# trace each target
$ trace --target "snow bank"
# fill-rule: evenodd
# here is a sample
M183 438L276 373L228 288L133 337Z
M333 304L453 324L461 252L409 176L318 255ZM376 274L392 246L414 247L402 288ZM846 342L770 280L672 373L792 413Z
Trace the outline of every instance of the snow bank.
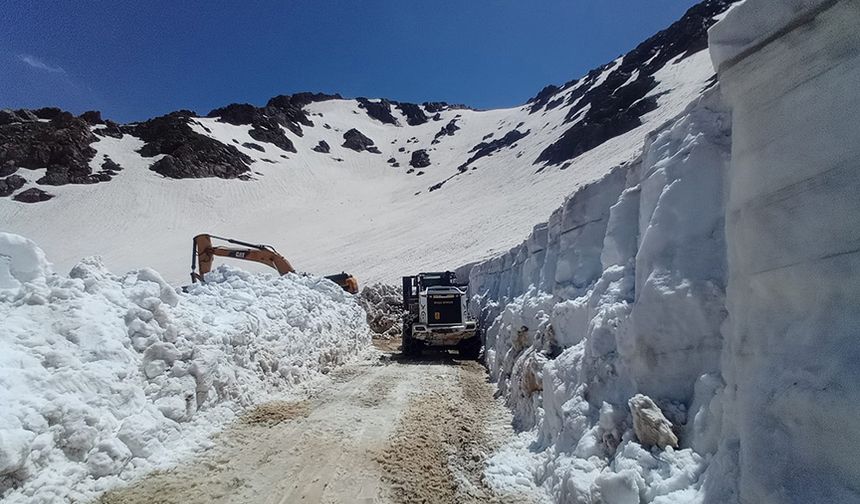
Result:
M741 501L767 503L860 502L860 464L856 463L860 439L860 195L860 92L860 9L857 1L800 1L751 0L730 15L712 35L716 49L732 40L751 40L739 50L743 58L724 62L718 50L714 54L728 102L732 105L734 136L726 231L729 242L729 326L724 376L730 390L736 390L727 406L732 423L725 440L740 447ZM777 22L783 34L766 45L758 44L754 26ZM792 9L796 15L771 17Z
M222 266L210 274L207 285L193 284L186 295L166 283L156 271L147 268L119 276L109 273L97 258L85 259L66 276L53 274L41 250L32 242L16 235L0 233L0 444L0 491L5 503L86 501L100 491L206 446L207 435L249 405L288 390L290 386L335 367L365 349L370 340L363 310L335 284L317 278L292 275L277 277L252 274Z
M374 338L389 339L401 336L402 330L403 307L402 300L402 287L380 283L376 283L363 288L358 298L358 302L365 310L367 314L367 321Z
M492 459L487 476L499 486L539 485L558 502L688 502L701 498L705 485L718 486L732 493L733 478L726 479L710 461L716 453L724 385L719 376L725 304L724 178L728 167L730 118L717 90L712 90L649 139L639 161L613 170L606 177L577 191L518 248L471 269L470 281L486 332L486 359L491 375L513 410L528 453L503 453ZM646 438L640 445L636 434Z
M711 30L711 51L721 84L652 136L636 164L619 167L599 181L580 189L518 248L471 269L471 284L486 332L486 358L492 375L514 412L520 439L493 458L486 474L494 485L541 487L556 501L583 503L860 503L860 468L855 460L860 441L860 369L860 197L860 144L847 140L859 136L860 14L856 2L841 0L746 0Z

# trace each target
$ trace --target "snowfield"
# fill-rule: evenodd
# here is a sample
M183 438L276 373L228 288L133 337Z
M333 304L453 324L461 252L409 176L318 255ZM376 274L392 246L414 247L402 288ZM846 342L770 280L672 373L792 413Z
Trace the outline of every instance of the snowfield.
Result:
M211 272L206 285L194 284L184 293L167 283L154 269L143 269L115 276L96 258L84 259L67 276L54 273L43 252L31 241L18 235L0 233L0 383L0 491L5 503L86 501L105 489L159 467L163 467L209 445L208 436L250 405L289 393L292 386L335 368L365 351L370 341L364 310L335 284L317 277L260 275L222 266Z

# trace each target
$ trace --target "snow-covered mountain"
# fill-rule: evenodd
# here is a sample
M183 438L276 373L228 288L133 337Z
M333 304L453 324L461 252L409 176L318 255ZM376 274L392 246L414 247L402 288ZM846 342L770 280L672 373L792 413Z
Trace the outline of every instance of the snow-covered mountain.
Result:
M176 282L186 278L190 237L202 231L274 245L302 270L324 273L346 270L365 280L391 280L402 273L423 269L444 268L489 257L509 248L576 188L638 157L646 134L676 115L716 81L707 52L707 28L731 5L730 0L707 0L689 10L682 19L615 60L561 86L548 86L525 105L509 109L481 111L442 103L415 104L307 93L272 98L264 107L235 103L203 115L183 110L136 124L117 125L92 112L76 117L56 109L0 112L0 195L0 227L35 239L62 270L70 267L84 255L101 254L109 267L119 270L151 265Z

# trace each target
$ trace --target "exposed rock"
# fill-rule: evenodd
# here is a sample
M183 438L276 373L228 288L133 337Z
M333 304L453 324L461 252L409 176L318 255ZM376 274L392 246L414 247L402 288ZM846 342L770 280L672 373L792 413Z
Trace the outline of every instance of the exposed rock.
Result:
M250 125L255 123L259 119L268 119L263 117L262 110L250 104L241 104L235 103L223 107L214 109L207 114L207 117L217 117L220 122L236 125Z
M639 442L645 446L656 446L664 450L667 446L678 447L678 439L672 430L673 424L666 418L661 410L650 397L641 394L637 394L628 401L632 415L634 431Z
M38 118L31 111L24 109L14 111L9 109L0 110L0 126L13 123L38 121Z
M392 164L397 162L396 158L392 157L387 160L387 163Z
M94 129L93 133L100 136L106 136L115 138L119 139L123 137L123 134L120 126L116 123L110 120L106 120L104 123L104 127Z
M28 203L35 203L49 200L54 196L38 188L30 188L14 196L13 199L17 201Z
M507 147L514 145L516 142L530 134L530 130L524 132L514 129L507 133L501 138L488 142L482 142L474 146L470 151L476 153L464 163L457 168L461 172L465 172L469 165L480 158L488 156L501 149Z
M114 174L117 172L122 170L123 168L118 164L108 157L106 155L101 166L102 171L107 172L113 172L110 174Z
M530 114L534 113L544 107L547 103L560 89L558 86L552 85L547 85L533 98L526 102L532 104L529 110Z
M439 143L440 137L445 136L453 136L460 128L456 125L457 119L455 118L450 121L435 134L433 143Z
M378 149L374 147L374 141L364 135L356 129L354 127L342 135L345 141L342 146L357 152L367 151L379 153Z
M398 123L396 119L391 113L391 102L385 99L380 99L379 101L373 102L366 98L360 97L355 100L357 100L360 108L364 108L366 111L368 116L385 124L397 125Z
M298 128L298 134L302 133L300 127L286 119L284 114L280 112L268 113L270 110L258 108L249 104L231 104L225 107L215 109L209 112L208 117L218 117L219 121L235 125L252 125L249 135L257 141L271 143L288 152L297 152L291 140L287 138L280 126L282 125L288 126L292 125ZM312 125L304 112L300 110L300 114L306 121Z
M409 163L411 167L418 168L423 168L431 165L429 154L424 149L420 149L413 152Z
M398 147L398 152L405 152L405 147L400 147L399 149Z
M158 117L130 127L130 133L146 142L140 152L141 156L148 157L164 154L165 156L150 167L151 170L170 178L192 178L215 177L228 179L237 177L249 171L249 166L252 160L233 146L224 144L194 131L188 124L189 118L194 114L189 111L180 111Z
M26 180L22 177L18 175L12 175L0 180L0 197L4 197L9 196L15 191L21 188L26 184Z
M668 62L677 58L682 59L707 47L707 30L715 22L713 18L727 9L735 0L707 0L690 8L680 20L645 41L624 56L623 60L606 77L600 85L595 86L596 81L615 63L611 63L591 71L581 81L571 81L551 94L549 88L545 88L532 103L531 112L535 112L543 106L548 109L559 105L561 97L551 98L579 84L567 97L567 104L576 104L568 110L565 121L575 123L559 139L541 152L535 163L561 164L641 125L641 117L659 106L655 96L647 96L657 85L654 74Z
M250 142L245 142L241 144L243 147L255 150L262 152L265 152L265 148L257 144Z
M11 164L1 165L0 168L0 177L5 177L13 174L17 171L17 167L10 163Z
M97 152L89 145L97 139L92 134L87 123L69 113L53 108L44 108L33 112L20 110L14 112L6 111L3 117L5 124L0 125L0 165L6 173L14 173L17 168L27 168L32 169L47 168L46 175L40 183L59 184L96 182L88 162ZM50 117L49 121L38 121L39 117L44 118Z
M91 125L105 124L101 116L101 111L91 110L83 113L78 117Z
M435 113L440 112L447 109L447 103L443 102L425 102L422 104L424 108L428 113Z
M54 107L43 107L43 108L32 110L33 114L39 119L48 120L52 120L64 113L60 108Z
M426 123L428 118L420 106L412 103L408 103L396 102L396 107L406 116L408 125L415 126Z
M330 151L330 147L328 143L322 140L320 140L318 144L314 147L313 148L314 151L321 153L329 153Z

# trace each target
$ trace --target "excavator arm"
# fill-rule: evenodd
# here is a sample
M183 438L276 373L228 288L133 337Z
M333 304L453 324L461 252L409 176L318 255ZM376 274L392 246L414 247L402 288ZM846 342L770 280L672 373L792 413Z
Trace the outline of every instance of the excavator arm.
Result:
M268 245L254 244L207 234L201 234L194 237L193 242L192 270L191 275L192 282L204 281L204 275L212 269L215 256L226 257L257 262L271 267L283 275L296 271L288 261L272 247ZM354 294L358 292L358 282L352 275L342 273L325 277L336 283L348 292ZM213 246L212 239L220 240L235 245L239 245L245 248L238 248L222 246Z

